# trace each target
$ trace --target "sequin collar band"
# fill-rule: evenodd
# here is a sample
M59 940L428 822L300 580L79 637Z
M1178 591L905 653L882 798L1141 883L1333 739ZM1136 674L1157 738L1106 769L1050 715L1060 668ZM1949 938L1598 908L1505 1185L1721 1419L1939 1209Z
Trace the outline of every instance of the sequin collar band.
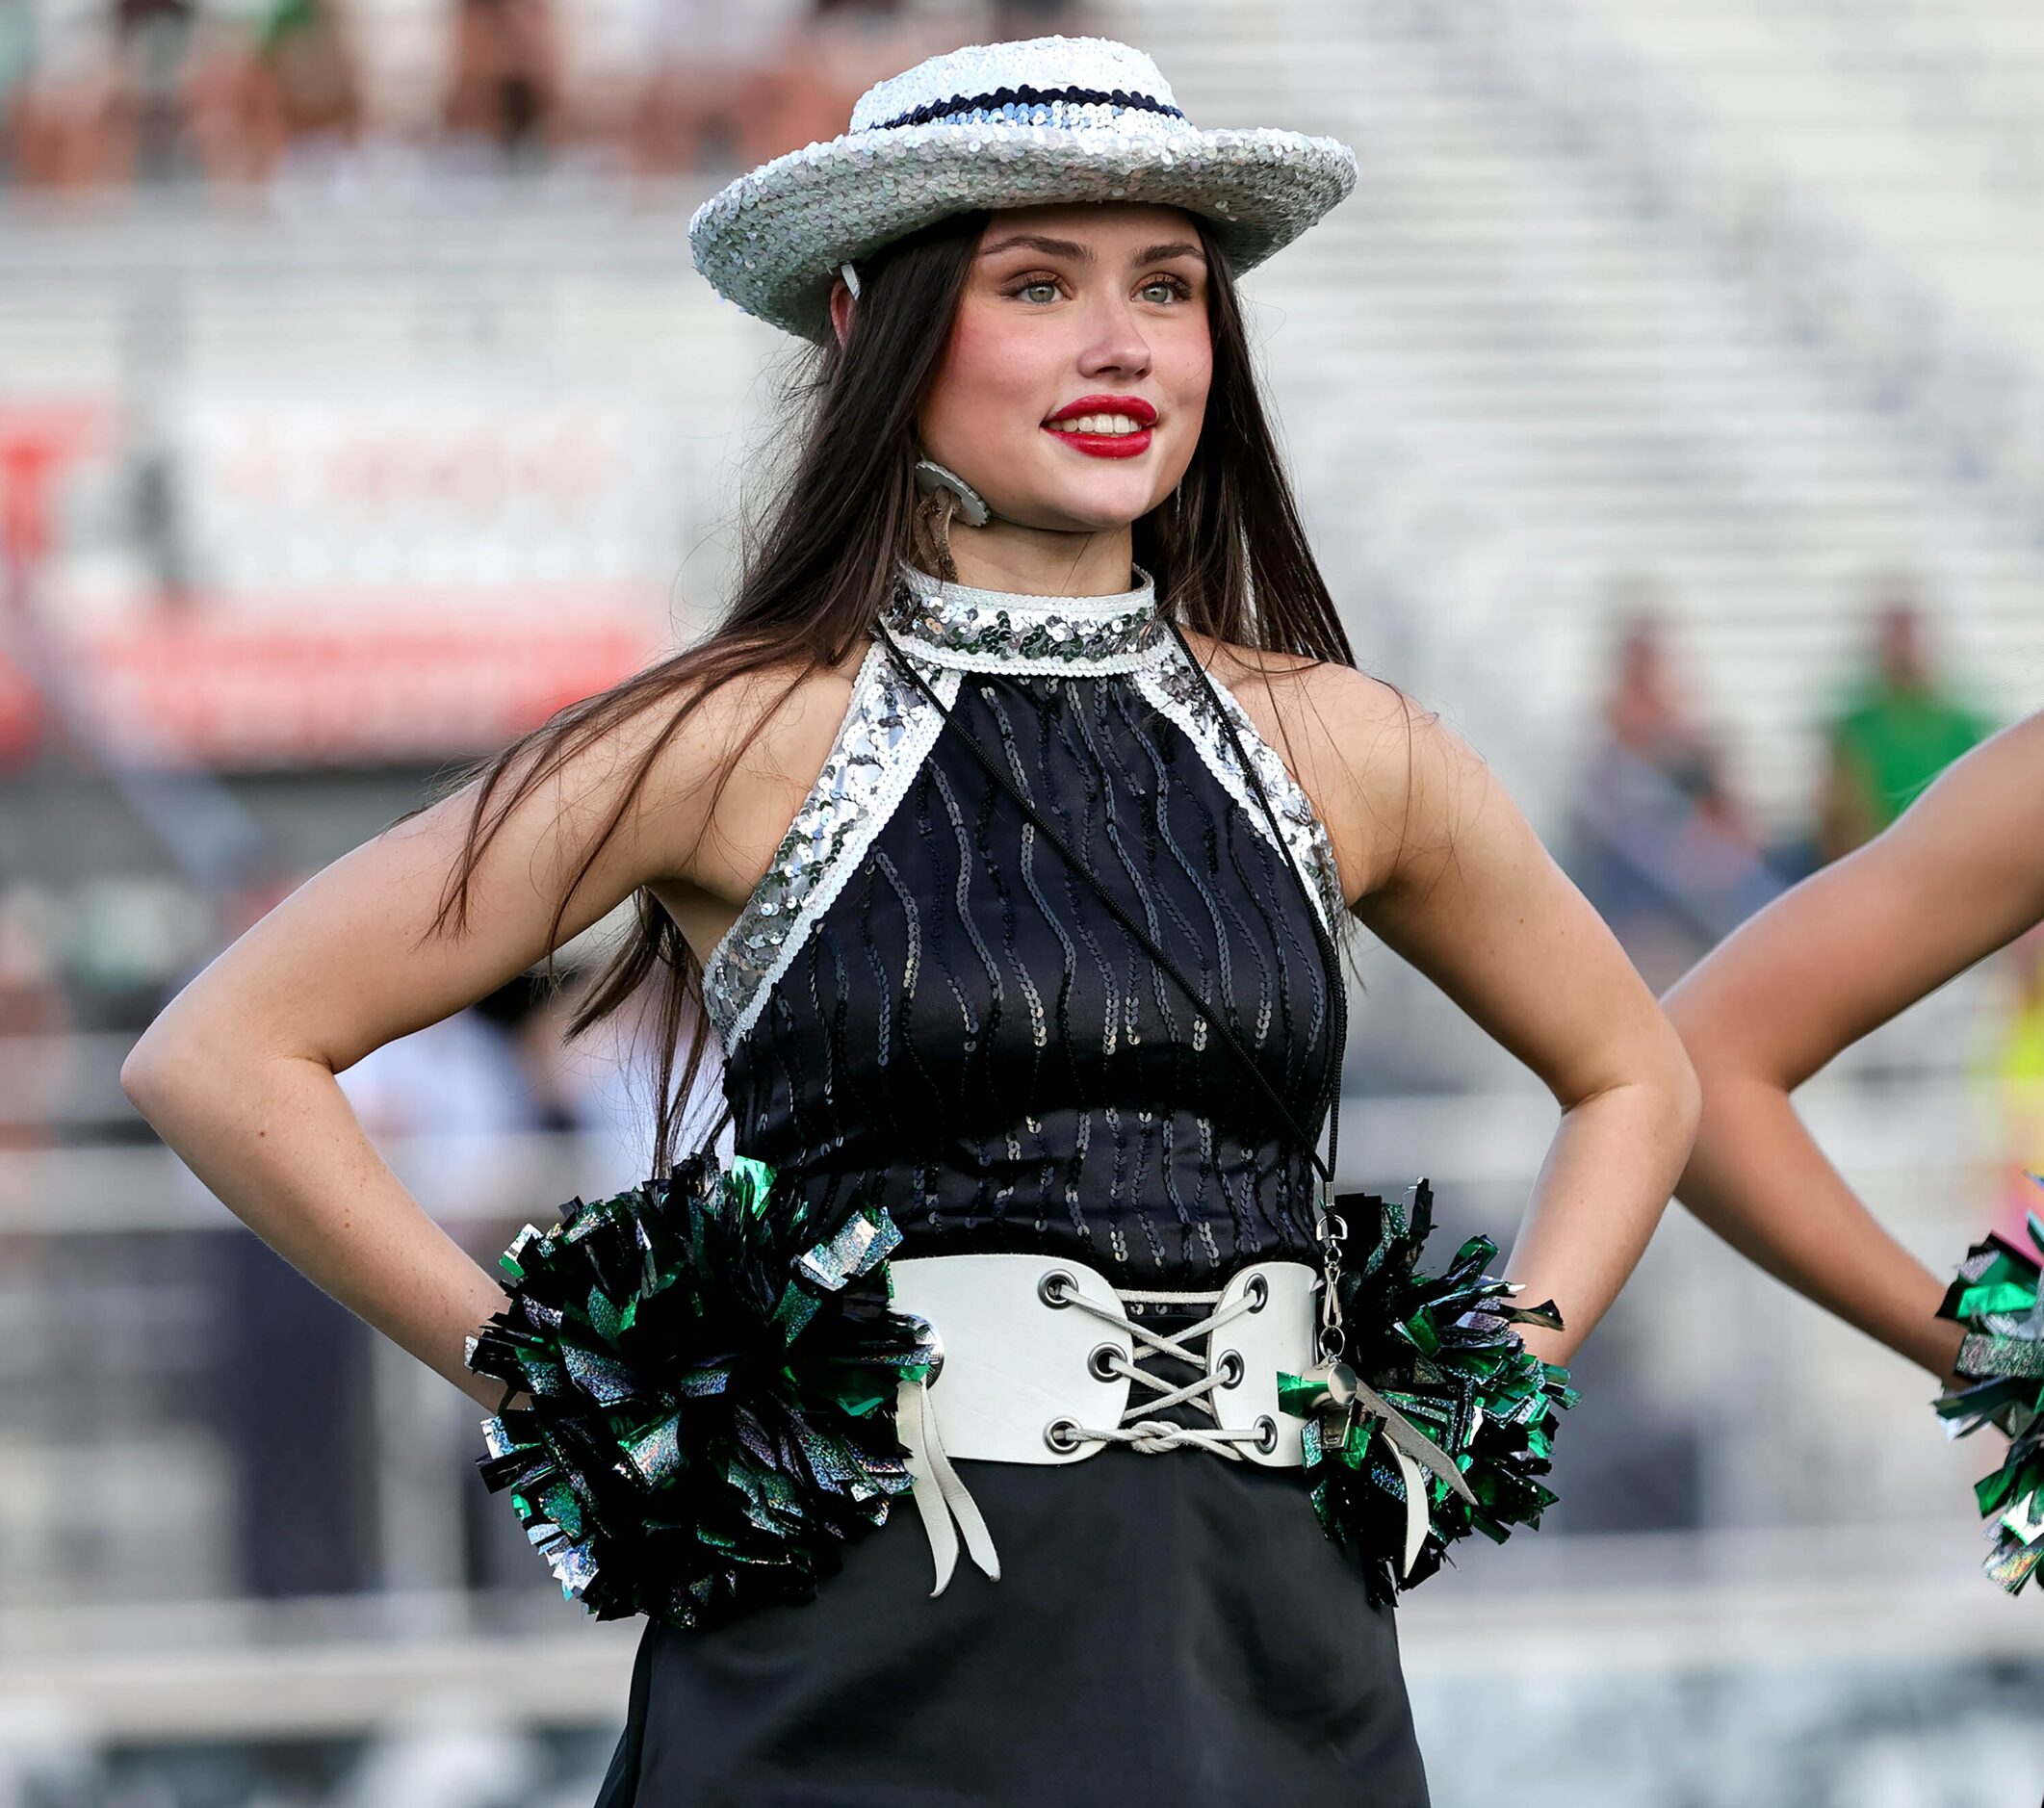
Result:
M1158 608L1151 577L1136 567L1137 586L1115 595L1076 598L989 590L942 581L912 567L903 567L903 581L884 611L886 626L904 646L932 663L968 669L1095 675L1137 670L1173 643L1168 627Z

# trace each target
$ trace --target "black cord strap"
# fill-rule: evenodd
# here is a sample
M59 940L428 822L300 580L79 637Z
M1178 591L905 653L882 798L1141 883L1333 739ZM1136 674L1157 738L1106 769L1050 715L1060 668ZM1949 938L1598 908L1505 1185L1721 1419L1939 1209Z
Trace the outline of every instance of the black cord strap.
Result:
M1322 918L1317 894L1312 891L1278 823L1274 808L1241 739L1232 715L1224 706L1208 671L1193 652L1176 619L1166 620L1188 662L1200 678L1213 710L1221 720L1239 765L1270 821L1273 834L1302 891L1307 892L1308 917L1328 978L1333 1020L1334 1045L1330 1084L1328 1153L1321 1171L1331 1198L1338 1152L1338 1124L1348 1015L1346 985L1337 947Z
M1307 1154L1328 1191L1332 1194L1333 1143L1331 1138L1329 1160L1320 1159L1316 1138L1306 1133L1288 1104L1221 1014L1212 1009L1178 966L1099 880L975 737L961 730L958 737L1074 870L1093 883L1114 917L1166 972L1218 1034ZM1310 891L1306 900L1332 981L1337 1053L1332 1082L1333 1113L1338 1116L1340 1085L1339 1060L1346 1028L1346 998L1338 961ZM1271 821L1273 834L1303 889L1307 883L1285 839L1269 800L1244 752L1236 730L1216 697L1212 700L1249 780ZM952 713L884 625L875 625L892 656L948 723ZM1211 681L1194 658L1192 661L1212 694Z

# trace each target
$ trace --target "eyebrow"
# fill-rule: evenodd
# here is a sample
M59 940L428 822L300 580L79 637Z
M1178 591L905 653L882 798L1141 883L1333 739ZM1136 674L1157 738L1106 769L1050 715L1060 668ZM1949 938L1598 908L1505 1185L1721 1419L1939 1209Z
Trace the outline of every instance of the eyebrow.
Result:
M1092 249L1078 242L1030 234L1017 234L986 246L977 255L986 257L1016 248L1033 248L1048 255L1060 256L1086 263L1095 261ZM1177 241L1161 243L1145 247L1128 259L1132 266L1163 261L1174 256L1191 256L1204 263L1204 252L1196 242Z

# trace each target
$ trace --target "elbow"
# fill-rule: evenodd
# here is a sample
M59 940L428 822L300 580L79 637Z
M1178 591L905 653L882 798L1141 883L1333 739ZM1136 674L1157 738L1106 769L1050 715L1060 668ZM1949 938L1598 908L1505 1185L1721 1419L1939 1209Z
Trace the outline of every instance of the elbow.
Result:
M1632 1045L1613 1074L1578 1103L1608 1095L1629 1098L1637 1128L1672 1150L1679 1165L1687 1162L1701 1124L1705 1093L1697 1070L1680 1037L1664 1020Z
M286 1058L266 1053L245 1031L228 1027L217 1014L181 1013L174 1000L140 1036L122 1060L118 1074L120 1088L135 1109L161 1133L171 1120L198 1121L235 1110L257 1090L272 1083ZM305 1058L330 1075L333 1070L316 1056Z
M1654 1080L1662 1100L1664 1121L1683 1161L1687 1160L1700 1124L1703 1106L1703 1083L1694 1052L1672 1018L1664 1012L1652 1058Z
M156 1024L152 1024L132 1046L122 1061L118 1074L120 1089L137 1111L153 1124L175 1081L174 1075L182 1064Z
M144 1119L160 1128L163 1117L211 1074L218 1075L224 1064L217 1053L210 1054L196 1046L189 1034L169 1021L168 1011L148 1025L128 1051L121 1064L117 1077L123 1094Z
M1765 1098L1784 1100L1803 1076L1787 1071L1779 1057L1723 1014L1688 1007L1677 995L1668 1013L1689 1065L1695 1098L1696 1125L1692 1147L1714 1140L1728 1117L1739 1119L1753 1100Z
M1700 1128L1703 1104L1702 1082L1695 1064L1679 1038L1671 1035L1667 1081L1670 1128L1677 1138L1682 1162L1687 1162Z
M1706 1098L1724 1084L1756 1071L1758 1064L1735 1018L1715 1007L1708 994L1698 994L1686 979L1662 999L1664 1011L1692 1069L1695 1081Z

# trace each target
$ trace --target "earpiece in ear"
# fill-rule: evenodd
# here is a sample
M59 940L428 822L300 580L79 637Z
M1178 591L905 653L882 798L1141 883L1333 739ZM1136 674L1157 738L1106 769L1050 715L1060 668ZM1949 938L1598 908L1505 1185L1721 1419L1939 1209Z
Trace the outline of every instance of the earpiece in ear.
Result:
M969 526L977 527L986 525L992 512L983 498L963 478L955 473L928 458L921 458L914 466L915 482L919 493L926 495L942 490L950 492L957 500L957 516Z
M861 284L854 264L848 260L840 265L839 272L852 297L857 300L861 294Z

